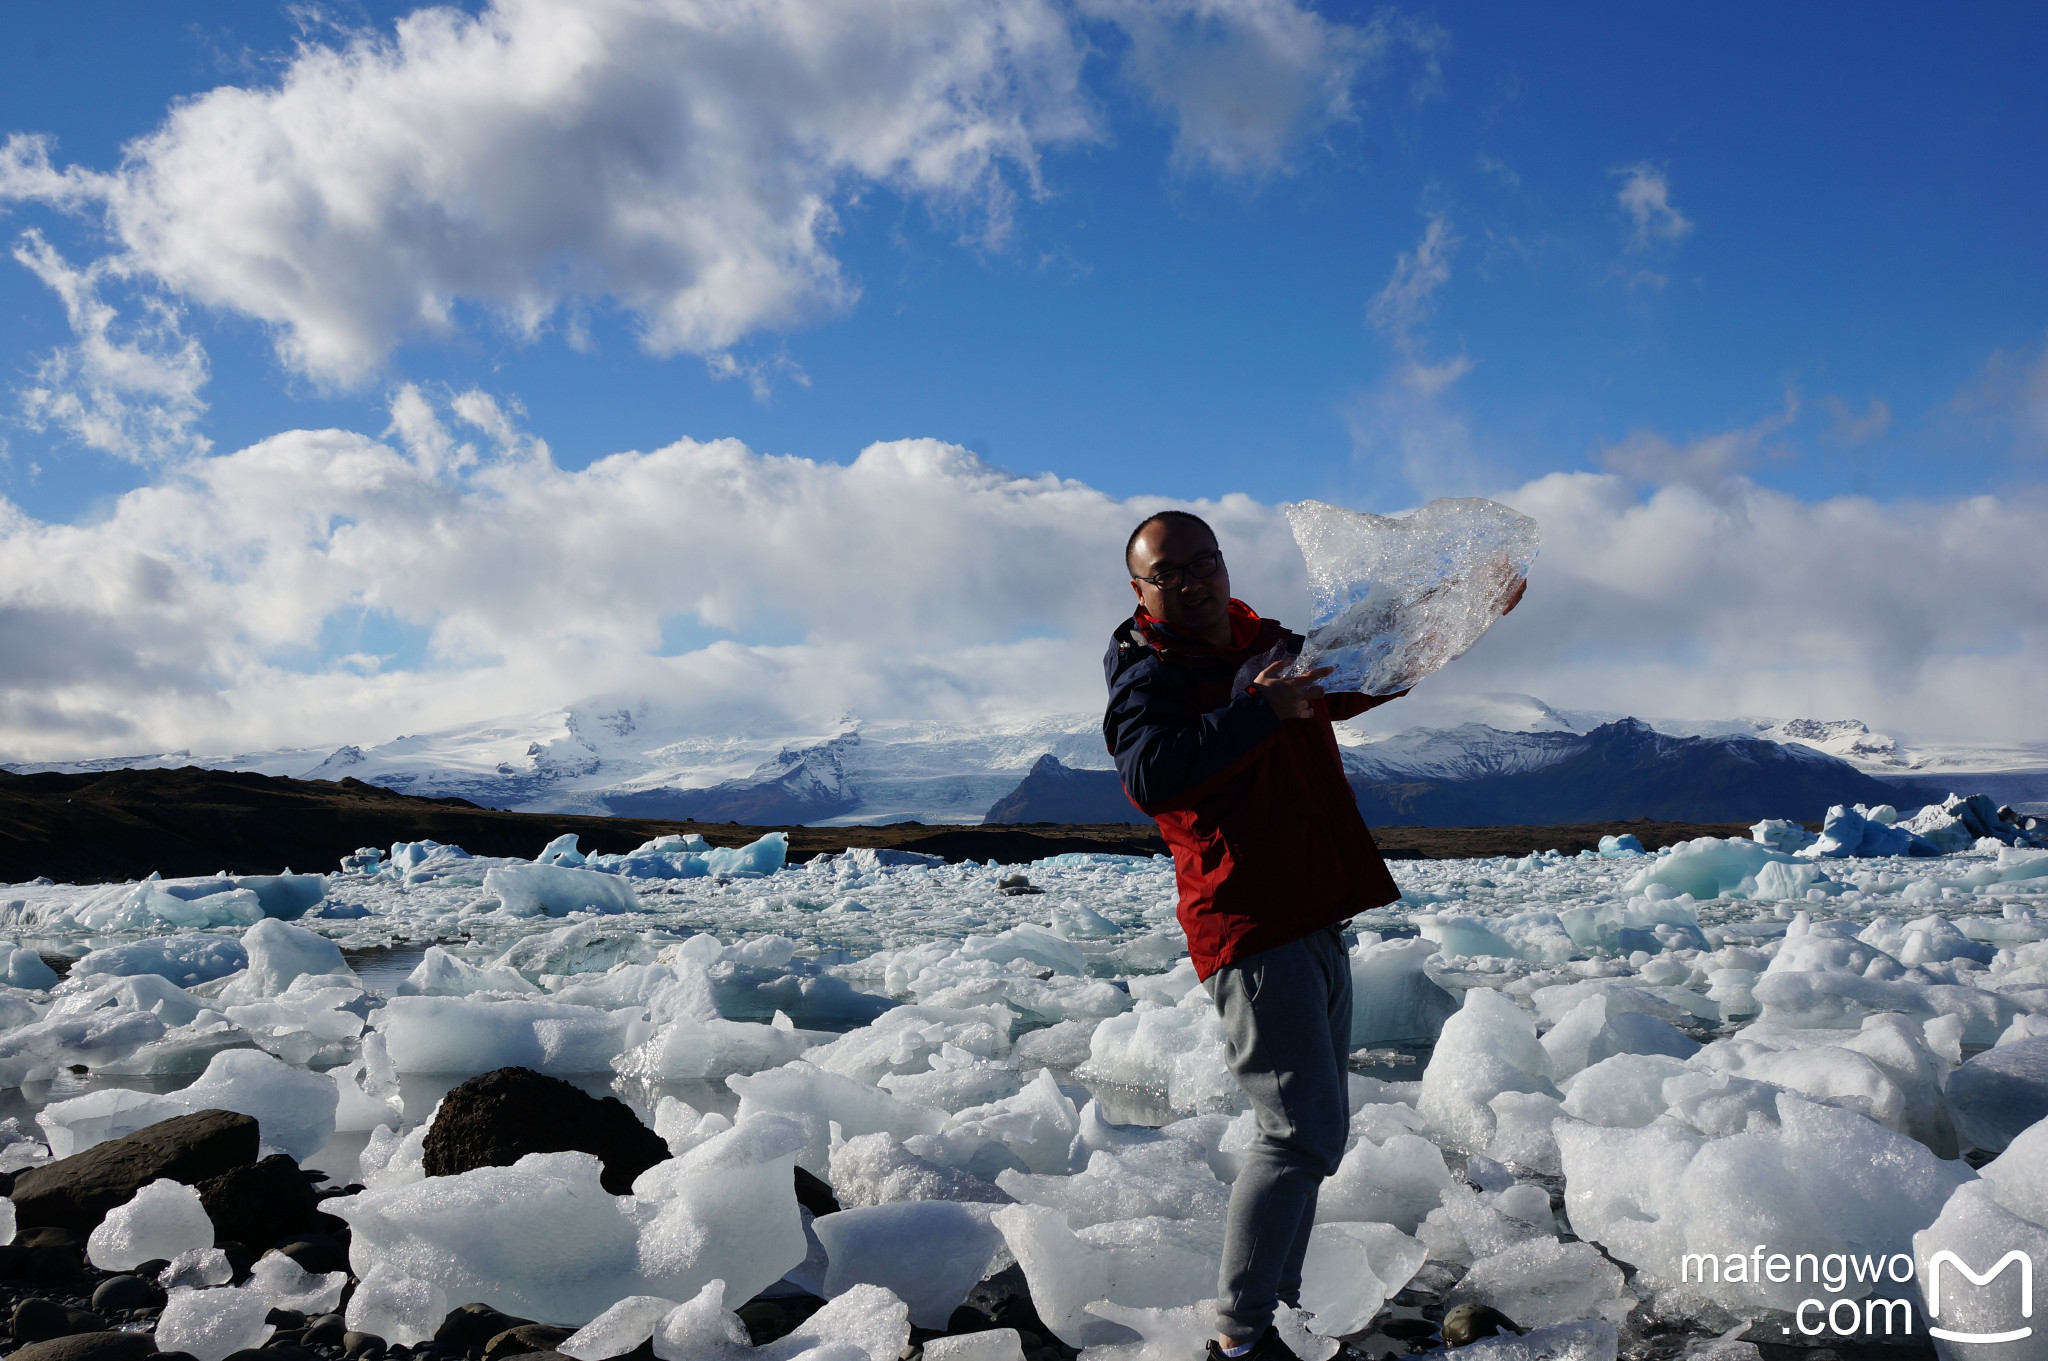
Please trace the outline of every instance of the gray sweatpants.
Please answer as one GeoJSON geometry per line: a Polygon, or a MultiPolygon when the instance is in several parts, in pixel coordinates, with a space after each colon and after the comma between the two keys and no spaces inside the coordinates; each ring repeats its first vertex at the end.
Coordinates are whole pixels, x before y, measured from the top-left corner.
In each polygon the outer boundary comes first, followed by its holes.
{"type": "Polygon", "coordinates": [[[1258,1338],[1272,1322],[1278,1302],[1299,1305],[1302,1267],[1313,1225],[1320,1182],[1336,1170],[1344,1151],[1349,1121],[1348,1062],[1352,1007],[1352,977],[1338,926],[1223,966],[1205,982],[1222,1015],[1228,1065],[1253,1107],[1258,1132],[1230,1195],[1219,1283],[1218,1332],[1241,1342],[1258,1338]]]}

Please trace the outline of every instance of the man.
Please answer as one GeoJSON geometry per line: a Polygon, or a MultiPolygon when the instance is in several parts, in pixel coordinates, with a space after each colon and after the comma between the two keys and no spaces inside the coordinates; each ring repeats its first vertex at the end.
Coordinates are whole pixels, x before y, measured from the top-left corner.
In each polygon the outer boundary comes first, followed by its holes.
{"type": "Polygon", "coordinates": [[[1156,820],[1174,858],[1181,921],[1194,965],[1222,1015],[1228,1063],[1254,1109],[1258,1132],[1230,1197],[1219,1283],[1218,1336],[1208,1356],[1296,1361],[1271,1325],[1280,1301],[1296,1307],[1320,1181],[1337,1169],[1347,1139],[1352,980],[1341,932],[1349,917],[1400,897],[1347,786],[1331,725],[1399,696],[1325,695],[1318,683],[1331,669],[1285,675],[1303,640],[1230,597],[1229,574],[1213,531],[1193,514],[1168,510],[1141,522],[1127,543],[1126,562],[1139,609],[1118,630],[1105,662],[1110,692],[1104,735],[1130,799],[1156,820]]]}

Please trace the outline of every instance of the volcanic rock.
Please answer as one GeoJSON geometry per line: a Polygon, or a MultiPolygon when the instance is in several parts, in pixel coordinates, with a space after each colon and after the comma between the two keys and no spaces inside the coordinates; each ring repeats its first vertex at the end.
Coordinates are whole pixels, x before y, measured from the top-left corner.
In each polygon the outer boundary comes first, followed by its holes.
{"type": "Polygon", "coordinates": [[[262,1248],[307,1230],[316,1212],[317,1200],[313,1190],[302,1176],[296,1163],[286,1154],[274,1154],[248,1166],[237,1167],[196,1184],[206,1212],[214,1224],[216,1245],[231,1241],[262,1248]]]}
{"type": "Polygon", "coordinates": [[[602,1163],[601,1186],[614,1195],[628,1194],[638,1174],[669,1157],[667,1145],[616,1097],[596,1098],[569,1083],[519,1067],[507,1067],[469,1079],[451,1091],[444,1100],[424,1143],[424,1170],[429,1177],[452,1175],[482,1167],[511,1165],[527,1154],[578,1151],[594,1154],[602,1163]]]}
{"type": "Polygon", "coordinates": [[[208,1110],[166,1120],[60,1160],[20,1172],[11,1194],[20,1227],[62,1227],[84,1235],[97,1226],[108,1211],[127,1202],[144,1183],[163,1177],[192,1185],[255,1162],[259,1141],[257,1120],[236,1112],[208,1110]]]}

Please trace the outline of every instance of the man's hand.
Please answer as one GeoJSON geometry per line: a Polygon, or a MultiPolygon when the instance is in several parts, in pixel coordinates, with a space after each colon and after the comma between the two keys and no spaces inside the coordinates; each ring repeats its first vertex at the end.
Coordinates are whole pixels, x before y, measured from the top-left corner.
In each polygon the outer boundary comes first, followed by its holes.
{"type": "Polygon", "coordinates": [[[1323,695],[1323,690],[1317,682],[1334,672],[1334,667],[1318,668],[1297,676],[1285,675],[1287,668],[1293,664],[1290,659],[1273,662],[1259,674],[1253,683],[1259,687],[1259,692],[1280,719],[1306,719],[1315,716],[1313,701],[1323,695]]]}

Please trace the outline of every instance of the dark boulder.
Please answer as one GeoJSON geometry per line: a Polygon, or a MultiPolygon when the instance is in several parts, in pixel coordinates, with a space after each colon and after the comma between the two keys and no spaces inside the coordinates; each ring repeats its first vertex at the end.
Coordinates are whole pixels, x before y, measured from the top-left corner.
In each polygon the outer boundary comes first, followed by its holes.
{"type": "Polygon", "coordinates": [[[526,1354],[551,1352],[575,1333],[575,1329],[543,1324],[526,1324],[502,1332],[492,1337],[484,1348],[483,1361],[499,1361],[499,1358],[526,1354]]]}
{"type": "Polygon", "coordinates": [[[192,1185],[255,1162],[259,1143],[257,1120],[241,1113],[208,1110],[163,1121],[72,1156],[18,1173],[11,1194],[20,1228],[59,1226],[84,1235],[98,1225],[108,1211],[127,1202],[144,1183],[164,1177],[192,1185]]]}
{"type": "Polygon", "coordinates": [[[166,1301],[166,1292],[153,1281],[134,1274],[113,1275],[100,1283],[91,1296],[91,1306],[95,1311],[114,1312],[161,1307],[166,1301]]]}
{"type": "Polygon", "coordinates": [[[152,1356],[155,1350],[151,1334],[111,1331],[77,1334],[29,1343],[10,1353],[7,1361],[141,1361],[152,1356]]]}
{"type": "Polygon", "coordinates": [[[317,1211],[317,1198],[290,1156],[275,1153],[249,1166],[235,1167],[196,1185],[206,1212],[214,1224],[216,1246],[231,1241],[264,1248],[284,1237],[306,1232],[317,1211]]]}
{"type": "Polygon", "coordinates": [[[637,1175],[670,1156],[666,1143],[615,1097],[599,1099],[566,1082],[522,1068],[508,1066],[470,1079],[453,1089],[444,1100],[424,1143],[424,1172],[429,1176],[453,1175],[483,1167],[509,1166],[528,1154],[579,1151],[596,1155],[602,1163],[601,1185],[614,1195],[628,1194],[637,1175]]]}
{"type": "Polygon", "coordinates": [[[301,1344],[312,1347],[322,1347],[339,1344],[347,1331],[343,1316],[337,1312],[310,1319],[301,1336],[301,1344]]]}
{"type": "Polygon", "coordinates": [[[17,1342],[36,1342],[54,1338],[107,1331],[107,1321],[98,1314],[66,1306],[46,1298],[32,1297],[21,1301],[12,1312],[10,1328],[17,1342]]]}
{"type": "Polygon", "coordinates": [[[519,1328],[532,1325],[534,1321],[506,1314],[486,1304],[472,1302],[450,1311],[436,1330],[433,1341],[443,1352],[463,1353],[474,1347],[483,1347],[500,1334],[519,1328]]]}
{"type": "Polygon", "coordinates": [[[1466,1302],[1454,1306],[1446,1315],[1440,1330],[1447,1348],[1458,1348],[1484,1338],[1524,1334],[1527,1330],[1496,1309],[1476,1302],[1466,1302]]]}
{"type": "Polygon", "coordinates": [[[302,1270],[317,1274],[325,1274],[348,1269],[348,1250],[339,1239],[324,1233],[299,1233],[274,1243],[274,1249],[293,1260],[302,1270]]]}

